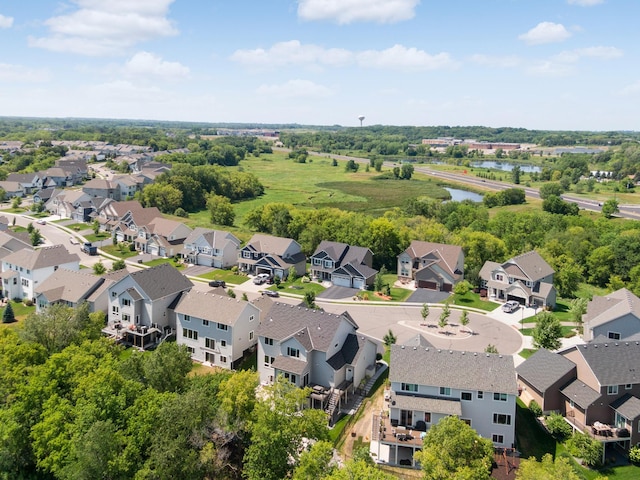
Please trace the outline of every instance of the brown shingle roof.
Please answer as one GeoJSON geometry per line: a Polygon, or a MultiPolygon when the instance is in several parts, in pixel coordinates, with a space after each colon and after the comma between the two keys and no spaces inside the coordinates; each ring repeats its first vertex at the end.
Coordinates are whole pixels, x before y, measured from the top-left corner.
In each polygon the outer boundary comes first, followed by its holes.
{"type": "Polygon", "coordinates": [[[79,255],[70,253],[62,244],[57,245],[46,247],[36,250],[23,249],[6,256],[3,260],[8,263],[32,270],[65,264],[75,262],[79,262],[79,255]]]}
{"type": "MultiPolygon", "coordinates": [[[[176,313],[178,313],[205,320],[213,321],[228,325],[234,325],[236,321],[246,308],[251,308],[249,302],[210,292],[202,292],[195,290],[191,290],[187,294],[183,295],[175,309],[176,313]]],[[[258,323],[257,317],[254,322],[258,323]]]]}
{"type": "Polygon", "coordinates": [[[437,243],[413,240],[409,246],[405,251],[412,259],[421,258],[431,254],[435,255],[443,261],[439,262],[441,267],[452,275],[455,275],[455,268],[459,257],[462,253],[462,247],[455,245],[441,244],[437,243]]]}
{"type": "Polygon", "coordinates": [[[103,278],[85,271],[74,271],[60,268],[35,288],[35,294],[44,294],[49,302],[64,301],[77,303],[85,298],[90,293],[100,286],[104,282],[103,278]]]}

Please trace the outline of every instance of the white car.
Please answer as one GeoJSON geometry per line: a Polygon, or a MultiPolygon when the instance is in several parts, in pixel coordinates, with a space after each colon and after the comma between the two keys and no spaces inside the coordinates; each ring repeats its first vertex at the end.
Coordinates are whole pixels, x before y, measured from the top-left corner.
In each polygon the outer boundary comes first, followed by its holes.
{"type": "Polygon", "coordinates": [[[502,307],[503,312],[510,313],[511,313],[517,310],[520,306],[519,302],[511,300],[512,301],[507,301],[502,307]]]}
{"type": "Polygon", "coordinates": [[[75,237],[71,236],[69,239],[71,244],[75,245],[79,244],[79,240],[75,237]]]}
{"type": "Polygon", "coordinates": [[[256,275],[253,280],[253,283],[257,285],[260,285],[266,282],[270,276],[268,275],[270,274],[262,273],[257,275],[256,275]]]}

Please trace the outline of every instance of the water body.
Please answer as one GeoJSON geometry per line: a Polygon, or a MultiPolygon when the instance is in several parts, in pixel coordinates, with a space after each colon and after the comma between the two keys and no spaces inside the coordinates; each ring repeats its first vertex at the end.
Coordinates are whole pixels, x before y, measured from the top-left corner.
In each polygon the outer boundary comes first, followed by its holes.
{"type": "Polygon", "coordinates": [[[450,193],[452,201],[457,201],[470,200],[474,202],[483,202],[483,196],[479,194],[469,191],[452,188],[444,187],[450,193]]]}
{"type": "MultiPolygon", "coordinates": [[[[509,163],[505,162],[487,161],[478,161],[471,164],[473,168],[483,168],[496,169],[504,171],[511,172],[516,164],[509,163]]],[[[518,164],[522,173],[530,173],[535,172],[540,173],[542,169],[538,166],[518,164]]]]}

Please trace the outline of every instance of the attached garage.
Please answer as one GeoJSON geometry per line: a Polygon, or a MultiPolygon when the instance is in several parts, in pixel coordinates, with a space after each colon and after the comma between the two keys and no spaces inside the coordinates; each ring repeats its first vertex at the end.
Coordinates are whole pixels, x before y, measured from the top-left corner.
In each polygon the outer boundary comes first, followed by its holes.
{"type": "Polygon", "coordinates": [[[345,276],[337,275],[333,274],[331,279],[332,283],[337,286],[350,287],[351,287],[351,277],[345,276]]]}
{"type": "Polygon", "coordinates": [[[365,279],[361,278],[354,278],[353,281],[353,288],[363,289],[367,288],[366,287],[365,279]]]}
{"type": "Polygon", "coordinates": [[[444,285],[443,283],[442,291],[449,292],[451,292],[453,288],[453,286],[454,285],[445,283],[444,285]]]}
{"type": "Polygon", "coordinates": [[[424,288],[434,290],[438,290],[438,284],[435,282],[423,280],[418,280],[417,283],[417,287],[420,288],[424,288]]]}

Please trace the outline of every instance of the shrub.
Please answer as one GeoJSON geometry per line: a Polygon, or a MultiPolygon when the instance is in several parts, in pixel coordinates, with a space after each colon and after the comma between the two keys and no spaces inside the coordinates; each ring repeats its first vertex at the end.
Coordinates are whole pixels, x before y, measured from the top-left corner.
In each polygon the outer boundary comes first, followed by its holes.
{"type": "Polygon", "coordinates": [[[567,438],[571,436],[572,432],[572,428],[565,420],[561,414],[554,413],[546,417],[546,424],[549,431],[558,441],[562,441],[567,438]]]}
{"type": "Polygon", "coordinates": [[[640,447],[636,446],[635,446],[630,449],[629,454],[629,460],[634,463],[636,464],[640,464],[640,447]]]}
{"type": "Polygon", "coordinates": [[[31,299],[27,298],[26,298],[24,299],[23,300],[23,304],[28,307],[30,307],[34,305],[33,301],[31,299]]]}
{"type": "Polygon", "coordinates": [[[182,218],[186,218],[188,217],[188,213],[181,207],[180,207],[175,210],[174,215],[182,218]]]}
{"type": "Polygon", "coordinates": [[[231,268],[231,272],[236,273],[238,272],[238,267],[239,266],[235,265],[231,268]]]}
{"type": "Polygon", "coordinates": [[[585,466],[591,467],[595,467],[600,465],[602,457],[602,444],[589,436],[578,432],[576,432],[566,441],[566,446],[571,455],[581,458],[585,466]]]}
{"type": "Polygon", "coordinates": [[[537,418],[542,416],[543,412],[542,409],[538,403],[534,400],[532,400],[529,405],[529,409],[533,415],[537,418]]]}

